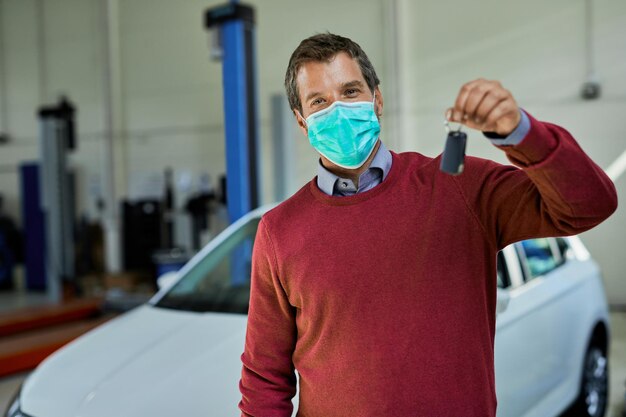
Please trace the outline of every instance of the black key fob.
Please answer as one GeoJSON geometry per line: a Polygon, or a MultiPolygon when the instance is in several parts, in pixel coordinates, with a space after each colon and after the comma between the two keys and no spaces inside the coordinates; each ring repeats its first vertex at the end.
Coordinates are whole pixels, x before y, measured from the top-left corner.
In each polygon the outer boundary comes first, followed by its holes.
{"type": "Polygon", "coordinates": [[[458,175],[463,172],[467,137],[466,133],[459,131],[450,131],[447,137],[444,150],[442,155],[440,169],[441,171],[451,175],[458,175]]]}

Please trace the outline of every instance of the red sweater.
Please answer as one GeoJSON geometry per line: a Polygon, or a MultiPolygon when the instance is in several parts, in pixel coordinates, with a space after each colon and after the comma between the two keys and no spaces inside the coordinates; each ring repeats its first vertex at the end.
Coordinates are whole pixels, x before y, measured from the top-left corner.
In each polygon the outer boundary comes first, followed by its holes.
{"type": "Polygon", "coordinates": [[[296,393],[295,367],[299,374],[299,416],[305,417],[430,417],[495,417],[494,350],[496,290],[496,252],[504,246],[526,238],[577,234],[596,225],[615,211],[617,200],[614,186],[563,128],[531,119],[531,131],[520,145],[503,149],[518,168],[468,156],[464,174],[454,177],[439,172],[440,161],[415,153],[393,154],[393,164],[386,180],[370,191],[346,197],[331,197],[318,190],[315,179],[289,199],[265,215],[258,229],[253,256],[252,287],[241,383],[242,400],[240,406],[244,416],[285,417],[292,415],[291,399],[296,393]]]}

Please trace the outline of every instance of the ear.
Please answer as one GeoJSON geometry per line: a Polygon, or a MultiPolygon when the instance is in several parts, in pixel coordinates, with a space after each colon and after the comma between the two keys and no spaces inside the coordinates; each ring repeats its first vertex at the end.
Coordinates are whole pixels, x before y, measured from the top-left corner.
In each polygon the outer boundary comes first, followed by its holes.
{"type": "Polygon", "coordinates": [[[375,90],[376,94],[375,101],[375,105],[374,109],[377,116],[380,117],[383,115],[383,110],[384,102],[382,93],[379,87],[377,86],[375,90]]]}
{"type": "Polygon", "coordinates": [[[294,108],[292,110],[296,119],[298,126],[305,137],[308,137],[308,128],[307,126],[304,118],[298,110],[294,108]]]}

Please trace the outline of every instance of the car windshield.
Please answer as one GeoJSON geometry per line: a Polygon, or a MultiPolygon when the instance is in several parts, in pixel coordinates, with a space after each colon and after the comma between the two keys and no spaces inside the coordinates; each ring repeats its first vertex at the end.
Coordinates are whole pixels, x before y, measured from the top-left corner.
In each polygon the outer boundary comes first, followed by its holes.
{"type": "Polygon", "coordinates": [[[158,307],[200,312],[218,312],[247,314],[249,301],[252,246],[260,218],[250,220],[229,236],[205,256],[189,270],[184,275],[166,294],[163,298],[156,303],[158,307]]]}

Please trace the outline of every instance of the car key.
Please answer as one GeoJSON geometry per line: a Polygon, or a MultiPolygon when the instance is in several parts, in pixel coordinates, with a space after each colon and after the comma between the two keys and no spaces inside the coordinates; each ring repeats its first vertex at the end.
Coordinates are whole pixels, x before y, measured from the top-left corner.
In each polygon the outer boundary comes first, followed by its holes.
{"type": "Polygon", "coordinates": [[[441,159],[440,169],[441,171],[451,175],[458,175],[463,172],[466,146],[467,140],[467,134],[461,131],[461,125],[458,130],[450,130],[447,120],[444,123],[448,132],[444,150],[441,159]]]}

